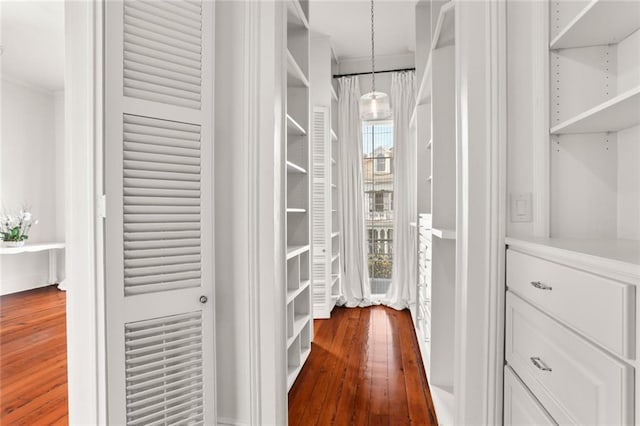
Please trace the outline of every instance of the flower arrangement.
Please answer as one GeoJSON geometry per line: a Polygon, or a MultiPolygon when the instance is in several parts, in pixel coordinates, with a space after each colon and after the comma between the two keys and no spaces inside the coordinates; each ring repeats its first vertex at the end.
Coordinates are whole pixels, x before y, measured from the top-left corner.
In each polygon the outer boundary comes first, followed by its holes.
{"type": "Polygon", "coordinates": [[[28,236],[29,231],[33,225],[38,223],[38,221],[33,219],[32,214],[24,208],[17,214],[5,214],[0,217],[0,238],[7,246],[22,246],[29,237],[28,236]]]}

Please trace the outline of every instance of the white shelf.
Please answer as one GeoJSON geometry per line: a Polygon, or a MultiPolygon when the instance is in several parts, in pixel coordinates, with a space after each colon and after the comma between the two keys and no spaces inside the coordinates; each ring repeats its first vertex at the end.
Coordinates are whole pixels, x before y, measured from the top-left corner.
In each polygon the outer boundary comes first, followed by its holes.
{"type": "Polygon", "coordinates": [[[303,208],[287,208],[286,211],[288,213],[306,213],[307,210],[303,208]]]}
{"type": "Polygon", "coordinates": [[[336,101],[337,103],[338,99],[338,96],[332,84],[330,84],[330,88],[332,99],[336,101]]]}
{"type": "Polygon", "coordinates": [[[583,133],[613,132],[625,129],[640,124],[640,87],[636,87],[578,115],[550,129],[550,133],[556,135],[560,134],[583,133]]]}
{"type": "Polygon", "coordinates": [[[416,105],[421,105],[430,102],[431,95],[432,63],[431,53],[428,58],[418,91],[416,98],[416,105]]]}
{"type": "Polygon", "coordinates": [[[298,123],[288,114],[286,115],[287,123],[287,131],[289,135],[294,135],[303,136],[307,134],[305,129],[298,123]]]}
{"type": "Polygon", "coordinates": [[[335,262],[340,256],[338,252],[337,254],[334,255],[331,260],[331,263],[335,262]]]}
{"type": "Polygon", "coordinates": [[[331,184],[332,189],[337,189],[337,185],[335,184],[331,184]]]}
{"type": "Polygon", "coordinates": [[[432,43],[432,50],[437,49],[454,44],[455,30],[455,21],[454,17],[455,7],[455,3],[451,1],[445,4],[441,7],[435,29],[433,42],[432,43]]]}
{"type": "Polygon", "coordinates": [[[294,23],[307,29],[309,29],[309,23],[307,18],[303,10],[299,0],[287,0],[287,21],[290,23],[294,23]]]}
{"type": "Polygon", "coordinates": [[[309,87],[309,81],[307,77],[302,70],[296,61],[291,52],[287,48],[287,83],[288,87],[309,87]]]}
{"type": "Polygon", "coordinates": [[[299,335],[306,324],[311,318],[310,314],[295,314],[293,321],[293,335],[287,339],[287,350],[299,335]]]}
{"type": "Polygon", "coordinates": [[[410,227],[418,228],[417,227],[417,222],[410,222],[410,227]]]}
{"type": "Polygon", "coordinates": [[[300,166],[290,161],[286,161],[287,167],[287,171],[288,173],[307,174],[307,170],[300,166]]]}
{"type": "Polygon", "coordinates": [[[287,260],[292,258],[305,252],[309,250],[309,246],[308,244],[306,245],[302,245],[288,246],[287,249],[287,257],[286,255],[287,260]]]}
{"type": "Polygon", "coordinates": [[[427,144],[427,149],[431,149],[432,147],[432,140],[429,140],[427,144]]]}
{"type": "Polygon", "coordinates": [[[332,239],[340,235],[340,233],[338,232],[333,232],[331,235],[331,237],[332,239]]]}
{"type": "Polygon", "coordinates": [[[339,275],[337,274],[333,275],[332,276],[332,289],[339,281],[339,275]]]}
{"type": "Polygon", "coordinates": [[[442,239],[446,239],[455,240],[456,238],[456,230],[437,228],[432,228],[431,230],[431,234],[436,237],[442,239]]]}
{"type": "Polygon", "coordinates": [[[21,247],[0,247],[0,254],[16,254],[28,252],[35,252],[51,250],[56,249],[65,249],[65,243],[59,242],[53,242],[51,243],[26,243],[21,247]]]}
{"type": "Polygon", "coordinates": [[[330,132],[331,132],[331,136],[333,141],[337,141],[338,140],[338,136],[337,135],[333,129],[331,129],[330,132]]]}
{"type": "Polygon", "coordinates": [[[331,161],[332,164],[337,164],[337,162],[332,156],[331,161]]]}
{"type": "Polygon", "coordinates": [[[427,178],[427,182],[432,182],[432,176],[430,176],[427,178]]]}
{"type": "Polygon", "coordinates": [[[628,1],[621,1],[593,0],[550,42],[550,49],[557,49],[600,45],[615,44],[622,40],[640,28],[640,2],[636,0],[628,1]]]}
{"type": "Polygon", "coordinates": [[[286,304],[290,303],[310,285],[310,280],[307,280],[300,282],[300,285],[298,289],[294,290],[287,291],[286,304]]]}

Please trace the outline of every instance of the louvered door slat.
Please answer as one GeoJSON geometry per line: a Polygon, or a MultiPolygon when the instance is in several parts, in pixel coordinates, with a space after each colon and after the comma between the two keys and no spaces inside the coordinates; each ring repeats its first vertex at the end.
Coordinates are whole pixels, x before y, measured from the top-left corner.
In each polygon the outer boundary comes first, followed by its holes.
{"type": "Polygon", "coordinates": [[[193,255],[173,256],[169,258],[144,258],[130,259],[125,262],[124,263],[127,268],[134,270],[133,268],[150,267],[161,265],[177,265],[182,264],[195,263],[200,261],[200,254],[193,255]]]}
{"type": "Polygon", "coordinates": [[[188,19],[178,16],[174,13],[171,13],[148,4],[144,2],[129,2],[126,7],[128,16],[133,16],[158,25],[162,27],[166,27],[176,31],[192,35],[199,40],[201,36],[201,30],[192,24],[197,23],[197,19],[188,19]]]}
{"type": "Polygon", "coordinates": [[[315,106],[313,110],[311,139],[312,149],[312,164],[311,168],[312,182],[311,188],[312,210],[312,239],[313,243],[312,264],[312,271],[314,314],[316,318],[328,318],[330,295],[330,266],[329,215],[330,204],[329,195],[329,169],[328,169],[330,146],[329,119],[328,108],[315,106]]]}
{"type": "Polygon", "coordinates": [[[203,412],[202,395],[203,384],[202,379],[202,315],[197,312],[132,323],[125,325],[125,338],[126,346],[125,353],[127,389],[127,424],[134,425],[166,420],[167,416],[179,415],[185,418],[196,414],[201,416],[203,412]],[[193,338],[187,345],[175,345],[183,342],[186,335],[193,338]]]}
{"type": "MultiPolygon", "coordinates": [[[[199,197],[201,188],[200,147],[201,130],[199,125],[124,114],[123,127],[123,157],[124,161],[123,176],[124,201],[123,206],[125,231],[124,258],[125,268],[124,275],[125,295],[129,289],[139,295],[146,287],[151,291],[168,290],[200,285],[199,262],[180,264],[172,263],[171,268],[154,269],[157,273],[144,274],[138,269],[129,270],[127,260],[141,258],[163,258],[176,255],[199,254],[200,236],[190,239],[167,239],[160,233],[155,233],[153,241],[136,234],[145,230],[136,229],[135,225],[179,223],[183,225],[190,223],[199,223],[201,219],[199,197]],[[127,190],[132,190],[135,195],[139,189],[156,190],[135,198],[128,197],[127,190]],[[183,196],[195,197],[187,203],[181,201],[170,203],[179,192],[183,196]],[[163,170],[164,165],[170,166],[163,170]],[[135,167],[142,164],[142,168],[135,167]]],[[[125,22],[136,22],[127,18],[125,4],[125,22]]],[[[151,24],[145,24],[143,28],[156,28],[151,24]]]]}
{"type": "Polygon", "coordinates": [[[124,95],[131,97],[196,109],[201,107],[202,90],[201,81],[197,81],[202,69],[202,18],[201,7],[183,3],[146,2],[134,0],[125,0],[123,16],[123,54],[124,58],[123,81],[124,95]],[[129,66],[133,64],[140,64],[141,66],[129,66]]]}
{"type": "Polygon", "coordinates": [[[105,275],[107,296],[108,402],[108,423],[134,425],[215,424],[213,313],[213,216],[212,212],[213,124],[213,4],[208,1],[111,0],[105,3],[105,182],[107,206],[105,249],[105,275]],[[212,300],[205,305],[200,302],[203,295],[212,300]]]}
{"type": "Polygon", "coordinates": [[[129,8],[137,10],[144,13],[158,17],[164,22],[170,25],[174,25],[178,28],[182,28],[187,32],[194,34],[198,34],[199,32],[197,28],[192,28],[194,23],[198,23],[198,17],[199,11],[189,17],[183,16],[184,9],[178,9],[168,10],[164,7],[166,3],[159,1],[152,5],[151,5],[146,2],[130,2],[128,5],[129,8]]]}

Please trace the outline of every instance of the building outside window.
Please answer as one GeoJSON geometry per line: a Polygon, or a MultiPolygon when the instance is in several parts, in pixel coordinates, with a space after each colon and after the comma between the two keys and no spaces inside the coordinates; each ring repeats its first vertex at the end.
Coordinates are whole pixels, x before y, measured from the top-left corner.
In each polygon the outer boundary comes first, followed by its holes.
{"type": "Polygon", "coordinates": [[[363,123],[363,174],[365,197],[365,225],[367,229],[368,243],[368,263],[372,294],[385,294],[390,284],[393,261],[392,245],[393,211],[393,124],[389,121],[375,122],[363,123]]]}

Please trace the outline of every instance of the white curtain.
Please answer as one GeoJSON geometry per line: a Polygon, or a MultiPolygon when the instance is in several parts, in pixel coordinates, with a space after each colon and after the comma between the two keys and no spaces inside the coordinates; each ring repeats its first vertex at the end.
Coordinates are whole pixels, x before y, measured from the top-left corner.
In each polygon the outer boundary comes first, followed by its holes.
{"type": "Polygon", "coordinates": [[[394,211],[393,228],[393,256],[392,279],[391,284],[382,302],[384,304],[398,310],[408,308],[413,291],[412,286],[416,286],[417,264],[417,229],[411,226],[411,222],[415,222],[417,218],[417,165],[416,160],[417,150],[415,133],[410,130],[410,119],[415,102],[414,72],[403,72],[392,74],[391,96],[390,98],[393,115],[394,163],[394,179],[393,186],[394,194],[393,207],[394,211]]]}
{"type": "Polygon", "coordinates": [[[338,178],[340,183],[339,200],[338,205],[341,236],[341,272],[342,294],[337,303],[347,307],[362,307],[372,305],[366,254],[366,238],[364,221],[363,200],[364,191],[362,173],[362,160],[363,154],[361,121],[359,115],[359,106],[360,90],[357,77],[344,77],[339,79],[338,123],[339,149],[338,178]]]}

